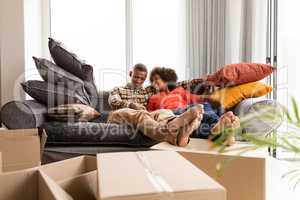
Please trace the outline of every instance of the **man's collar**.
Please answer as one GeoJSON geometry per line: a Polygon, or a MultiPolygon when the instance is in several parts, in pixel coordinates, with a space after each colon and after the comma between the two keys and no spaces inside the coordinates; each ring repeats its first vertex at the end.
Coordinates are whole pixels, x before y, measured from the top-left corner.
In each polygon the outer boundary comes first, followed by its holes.
{"type": "Polygon", "coordinates": [[[130,82],[126,84],[126,87],[132,89],[136,90],[137,89],[141,89],[144,87],[142,86],[135,86],[130,82]]]}

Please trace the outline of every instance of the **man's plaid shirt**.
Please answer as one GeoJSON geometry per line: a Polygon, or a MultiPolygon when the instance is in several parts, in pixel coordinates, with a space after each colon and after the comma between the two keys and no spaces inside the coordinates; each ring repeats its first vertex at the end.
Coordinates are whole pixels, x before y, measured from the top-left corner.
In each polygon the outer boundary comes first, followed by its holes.
{"type": "MultiPolygon", "coordinates": [[[[136,88],[134,88],[130,85],[132,84],[128,84],[124,87],[115,87],[110,94],[109,99],[109,103],[114,110],[124,108],[128,108],[130,103],[138,103],[146,107],[148,102],[149,98],[156,93],[157,93],[156,89],[152,86],[136,88]]],[[[194,79],[190,81],[184,81],[176,83],[178,87],[183,87],[184,89],[188,89],[196,87],[196,85],[203,82],[203,79],[194,79]]]]}

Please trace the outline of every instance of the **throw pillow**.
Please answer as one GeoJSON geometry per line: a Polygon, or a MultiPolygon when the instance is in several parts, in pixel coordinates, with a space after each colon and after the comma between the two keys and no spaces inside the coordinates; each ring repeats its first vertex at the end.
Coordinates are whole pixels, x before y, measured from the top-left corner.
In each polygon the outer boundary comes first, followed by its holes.
{"type": "Polygon", "coordinates": [[[231,86],[258,81],[270,75],[275,69],[271,65],[263,64],[246,63],[243,63],[239,64],[233,64],[224,66],[223,68],[219,70],[215,73],[207,76],[207,80],[214,83],[216,86],[220,86],[222,87],[227,86],[231,86]]]}
{"type": "Polygon", "coordinates": [[[90,106],[91,106],[98,109],[99,105],[98,106],[99,99],[98,92],[96,86],[94,82],[93,69],[93,67],[89,65],[83,65],[84,77],[84,84],[85,90],[86,90],[90,100],[90,106]]]}
{"type": "Polygon", "coordinates": [[[239,103],[243,100],[249,98],[254,98],[263,96],[271,92],[272,91],[272,87],[268,86],[263,83],[259,82],[251,82],[253,83],[242,84],[242,85],[225,88],[216,91],[209,96],[209,100],[213,103],[220,105],[221,107],[225,109],[229,109],[233,107],[239,103]]]}
{"type": "Polygon", "coordinates": [[[64,105],[59,105],[59,106],[48,109],[48,116],[52,119],[56,121],[66,121],[85,122],[90,121],[95,119],[100,116],[100,113],[96,111],[96,110],[89,106],[81,104],[66,104],[64,105]]]}
{"type": "Polygon", "coordinates": [[[62,43],[55,40],[51,38],[49,38],[49,40],[48,44],[50,53],[55,63],[62,68],[80,78],[83,80],[85,79],[84,70],[83,72],[82,66],[85,65],[85,62],[79,59],[76,54],[75,54],[68,50],[67,49],[62,43]]]}
{"type": "Polygon", "coordinates": [[[78,85],[84,85],[84,82],[79,78],[61,68],[56,65],[50,61],[49,61],[45,59],[33,57],[34,60],[39,73],[43,79],[44,80],[51,83],[55,84],[60,83],[64,84],[67,87],[72,87],[78,85]]]}
{"type": "Polygon", "coordinates": [[[74,88],[65,88],[64,86],[51,84],[43,81],[32,80],[22,83],[21,84],[25,92],[31,96],[33,98],[39,102],[49,107],[51,107],[63,104],[75,103],[79,103],[88,105],[90,100],[86,98],[84,94],[84,89],[82,85],[82,87],[74,88]]]}

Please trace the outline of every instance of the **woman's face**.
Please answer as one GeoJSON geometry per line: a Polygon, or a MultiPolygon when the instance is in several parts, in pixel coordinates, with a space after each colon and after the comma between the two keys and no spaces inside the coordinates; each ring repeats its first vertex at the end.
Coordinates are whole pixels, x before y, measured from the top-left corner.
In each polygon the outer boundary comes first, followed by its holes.
{"type": "Polygon", "coordinates": [[[161,91],[163,91],[167,90],[167,85],[161,78],[158,74],[155,74],[152,79],[153,81],[152,80],[152,85],[157,89],[161,91]]]}

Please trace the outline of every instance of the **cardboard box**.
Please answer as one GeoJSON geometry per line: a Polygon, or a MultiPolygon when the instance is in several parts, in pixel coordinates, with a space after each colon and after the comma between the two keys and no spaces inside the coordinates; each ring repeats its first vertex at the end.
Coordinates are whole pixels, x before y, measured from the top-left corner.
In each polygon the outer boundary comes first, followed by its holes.
{"type": "Polygon", "coordinates": [[[55,182],[64,190],[71,195],[74,200],[93,200],[97,199],[97,164],[96,157],[86,156],[78,157],[62,161],[41,166],[40,169],[42,171],[47,175],[55,182]]]}
{"type": "Polygon", "coordinates": [[[5,172],[18,170],[30,168],[38,166],[41,164],[41,160],[42,154],[47,137],[45,132],[43,130],[33,129],[21,129],[17,130],[0,130],[0,152],[2,152],[3,171],[5,172]]]}
{"type": "Polygon", "coordinates": [[[0,175],[0,200],[59,200],[72,200],[71,196],[69,195],[44,173],[38,170],[38,167],[33,169],[23,170],[15,172],[4,173],[0,175]]]}
{"type": "Polygon", "coordinates": [[[237,144],[230,148],[232,151],[221,155],[217,151],[211,149],[211,142],[207,140],[195,139],[191,139],[190,144],[184,148],[177,147],[166,143],[161,143],[152,147],[154,149],[176,151],[180,153],[181,155],[222,185],[227,189],[227,200],[266,200],[266,163],[269,158],[266,156],[267,152],[259,151],[252,151],[238,157],[236,156],[239,150],[250,146],[246,144],[237,144]],[[229,165],[222,169],[222,176],[217,176],[216,165],[223,161],[227,161],[230,159],[234,159],[229,165]]]}
{"type": "Polygon", "coordinates": [[[155,199],[161,199],[202,200],[222,200],[226,199],[226,192],[224,188],[199,169],[186,160],[176,152],[166,151],[147,151],[145,152],[111,153],[101,154],[97,155],[98,171],[98,199],[105,200],[116,200],[155,199]]]}

